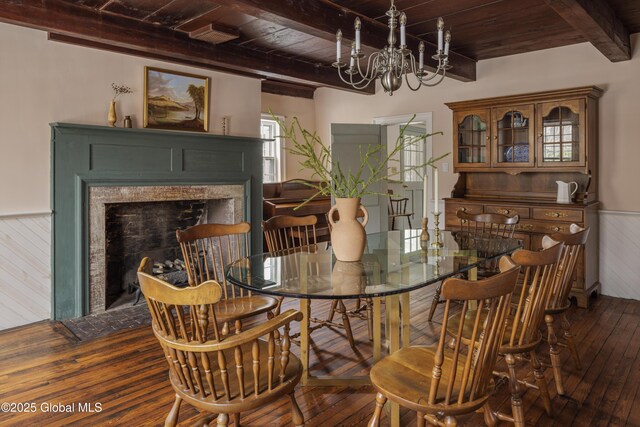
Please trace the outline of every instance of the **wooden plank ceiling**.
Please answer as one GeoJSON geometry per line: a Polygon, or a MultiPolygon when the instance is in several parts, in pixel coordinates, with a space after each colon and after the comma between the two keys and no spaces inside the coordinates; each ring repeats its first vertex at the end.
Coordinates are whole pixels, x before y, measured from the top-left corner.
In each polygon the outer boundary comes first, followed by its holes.
{"type": "MultiPolygon", "coordinates": [[[[326,86],[346,89],[330,64],[335,60],[335,31],[341,27],[346,39],[353,37],[353,19],[359,15],[363,21],[362,40],[365,53],[373,52],[384,45],[387,33],[385,12],[389,8],[390,0],[20,0],[0,0],[0,20],[49,31],[51,39],[208,68],[230,71],[300,85],[307,88],[326,86]],[[196,38],[195,33],[211,27],[232,39],[216,45],[196,38]]],[[[637,1],[627,0],[395,0],[397,8],[408,13],[409,46],[415,50],[420,39],[426,42],[429,56],[434,52],[436,40],[436,19],[441,15],[453,36],[451,60],[454,67],[449,74],[452,78],[472,82],[476,77],[475,61],[589,41],[612,61],[630,59],[629,32],[640,32],[640,7],[637,1]]]]}

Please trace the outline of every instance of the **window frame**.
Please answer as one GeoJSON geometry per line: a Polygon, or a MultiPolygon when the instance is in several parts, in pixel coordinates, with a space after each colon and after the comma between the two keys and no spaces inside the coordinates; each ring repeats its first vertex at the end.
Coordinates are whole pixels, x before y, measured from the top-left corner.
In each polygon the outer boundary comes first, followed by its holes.
{"type": "Polygon", "coordinates": [[[262,164],[263,170],[262,175],[263,183],[270,183],[279,182],[285,179],[284,174],[284,144],[282,140],[283,138],[280,132],[280,127],[277,121],[285,121],[285,117],[281,116],[275,116],[276,121],[271,114],[262,114],[260,121],[260,137],[264,139],[263,128],[267,121],[272,130],[273,134],[272,141],[263,141],[262,160],[262,164]],[[274,169],[273,180],[268,180],[265,167],[267,159],[273,159],[274,163],[274,169]],[[271,145],[273,156],[265,156],[265,144],[271,145]]]}

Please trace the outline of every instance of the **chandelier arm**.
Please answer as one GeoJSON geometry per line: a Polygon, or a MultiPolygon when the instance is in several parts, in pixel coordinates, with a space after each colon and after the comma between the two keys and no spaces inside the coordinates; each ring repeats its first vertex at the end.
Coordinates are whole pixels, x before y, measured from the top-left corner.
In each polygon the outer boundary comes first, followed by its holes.
{"type": "Polygon", "coordinates": [[[352,86],[355,90],[360,90],[365,88],[370,84],[371,80],[367,80],[364,84],[362,83],[366,81],[363,79],[359,82],[354,83],[352,75],[351,74],[349,80],[346,80],[342,74],[341,69],[341,67],[338,67],[338,74],[341,80],[346,84],[352,86]]]}
{"type": "MultiPolygon", "coordinates": [[[[440,74],[440,79],[433,83],[427,83],[421,82],[421,85],[424,86],[429,87],[433,87],[437,85],[443,81],[444,79],[446,74],[446,70],[443,69],[443,71],[441,75],[440,74]]],[[[436,75],[438,75],[437,73],[436,75]]]]}
{"type": "Polygon", "coordinates": [[[411,85],[409,77],[409,73],[405,74],[405,79],[408,87],[414,92],[419,90],[422,86],[421,82],[417,76],[414,73],[414,76],[416,76],[416,81],[417,79],[418,84],[415,88],[411,85]]]}
{"type": "Polygon", "coordinates": [[[357,66],[359,74],[364,78],[369,80],[377,78],[377,71],[375,67],[376,66],[372,67],[372,61],[375,65],[375,59],[381,54],[378,52],[370,54],[367,60],[367,64],[366,73],[362,72],[360,64],[360,59],[358,58],[357,62],[357,66]],[[371,75],[369,76],[370,71],[371,75]]]}

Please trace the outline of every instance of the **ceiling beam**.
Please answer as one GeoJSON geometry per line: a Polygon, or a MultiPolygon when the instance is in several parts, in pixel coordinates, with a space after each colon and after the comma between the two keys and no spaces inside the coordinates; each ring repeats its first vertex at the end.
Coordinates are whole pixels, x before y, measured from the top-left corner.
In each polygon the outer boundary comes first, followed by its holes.
{"type": "Polygon", "coordinates": [[[547,4],[570,25],[579,32],[612,62],[617,62],[631,59],[631,45],[629,32],[606,0],[546,0],[547,4]]]}
{"type": "MultiPolygon", "coordinates": [[[[387,45],[388,27],[382,23],[326,0],[210,0],[217,4],[233,9],[239,12],[259,18],[320,38],[335,42],[335,35],[338,28],[342,29],[345,38],[354,38],[354,21],[356,17],[360,17],[362,24],[362,45],[378,50],[387,45]]],[[[476,64],[474,60],[454,52],[450,52],[450,62],[453,68],[447,72],[447,76],[463,81],[476,81],[476,64]]],[[[436,53],[437,46],[431,43],[425,42],[426,47],[425,56],[429,58],[436,53]]],[[[407,34],[407,41],[416,49],[420,39],[407,34]]],[[[426,68],[433,71],[434,67],[426,63],[426,68]]]]}
{"type": "Polygon", "coordinates": [[[313,99],[316,88],[311,86],[301,85],[288,82],[269,80],[263,80],[261,87],[262,92],[271,94],[313,99]]]}
{"type": "MultiPolygon", "coordinates": [[[[274,78],[355,91],[341,81],[332,67],[320,67],[314,64],[248,49],[230,44],[216,45],[192,39],[185,33],[164,28],[151,24],[106,13],[97,12],[89,8],[77,6],[58,0],[22,0],[18,2],[10,0],[0,0],[0,21],[56,33],[78,43],[83,40],[90,42],[94,47],[109,46],[109,50],[183,63],[204,68],[248,74],[263,78],[274,78]]],[[[373,87],[357,93],[375,93],[373,87]]]]}

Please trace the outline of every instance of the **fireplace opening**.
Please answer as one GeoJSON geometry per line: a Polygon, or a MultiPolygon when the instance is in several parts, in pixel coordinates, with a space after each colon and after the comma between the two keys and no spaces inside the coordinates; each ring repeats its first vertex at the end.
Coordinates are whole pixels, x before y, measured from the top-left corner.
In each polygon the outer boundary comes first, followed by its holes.
{"type": "Polygon", "coordinates": [[[199,199],[193,200],[152,201],[117,203],[105,203],[105,290],[104,309],[110,309],[131,305],[136,298],[137,280],[137,269],[143,257],[149,257],[154,263],[154,274],[160,275],[164,279],[177,285],[187,285],[187,277],[182,264],[182,254],[176,238],[176,229],[184,229],[198,224],[215,223],[233,223],[235,216],[233,199],[218,199],[210,200],[199,199]]]}

